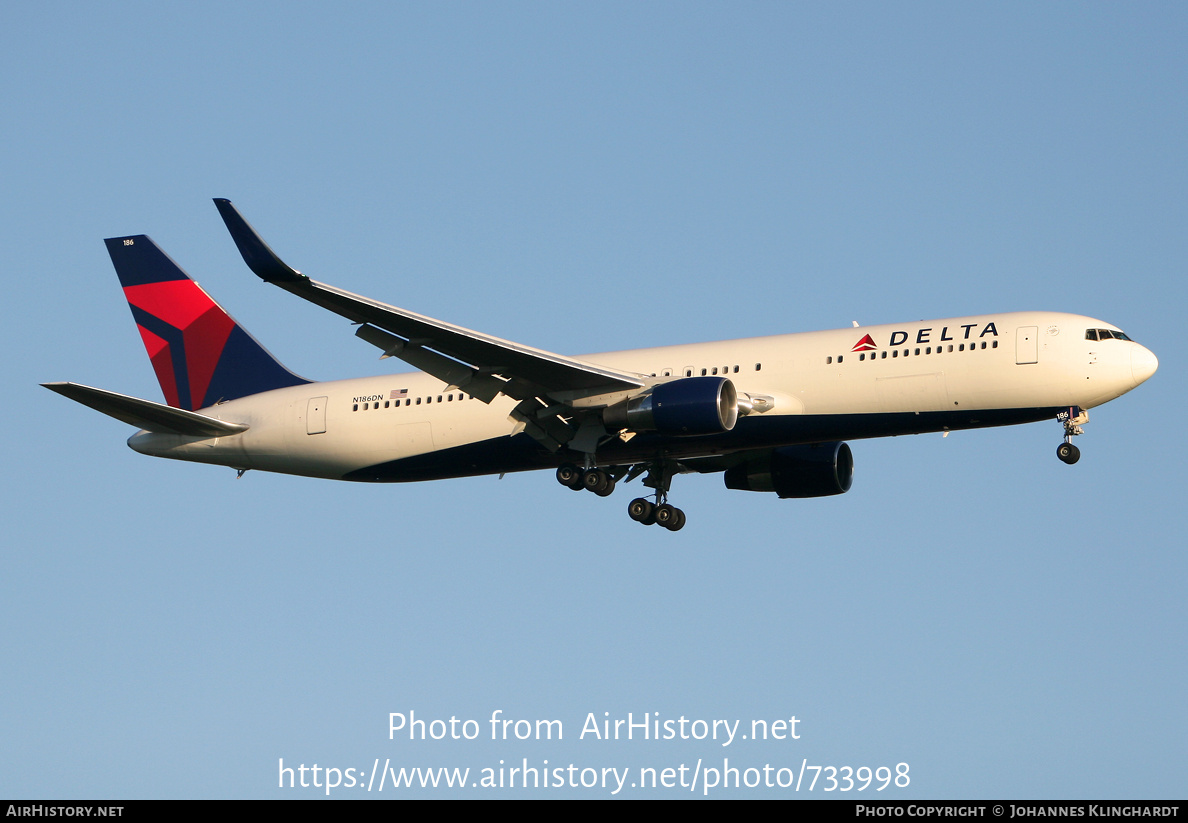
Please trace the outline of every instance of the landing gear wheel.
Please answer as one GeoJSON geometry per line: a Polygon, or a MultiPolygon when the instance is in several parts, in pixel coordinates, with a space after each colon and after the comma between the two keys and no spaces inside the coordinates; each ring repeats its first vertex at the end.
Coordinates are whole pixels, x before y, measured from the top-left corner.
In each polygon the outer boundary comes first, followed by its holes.
{"type": "Polygon", "coordinates": [[[1057,449],[1057,455],[1060,460],[1069,465],[1075,464],[1080,459],[1080,452],[1078,447],[1070,443],[1061,443],[1057,449]]]}
{"type": "Polygon", "coordinates": [[[655,522],[655,506],[649,501],[644,498],[635,498],[629,505],[628,509],[629,517],[635,521],[647,525],[655,522]]]}
{"type": "Polygon", "coordinates": [[[564,464],[557,469],[556,475],[558,482],[562,485],[574,490],[580,490],[584,487],[585,473],[579,468],[572,464],[564,464]]]}
{"type": "Polygon", "coordinates": [[[655,508],[655,516],[656,524],[668,528],[669,524],[675,520],[675,507],[665,504],[661,504],[655,508]]]}
{"type": "Polygon", "coordinates": [[[673,525],[669,526],[669,529],[674,532],[682,529],[686,522],[686,516],[682,509],[676,509],[677,517],[677,522],[673,525]]]}
{"type": "Polygon", "coordinates": [[[586,489],[604,497],[610,494],[614,489],[614,481],[607,472],[600,469],[592,469],[585,472],[583,483],[586,489]]]}
{"type": "Polygon", "coordinates": [[[678,531],[685,523],[685,515],[680,509],[665,503],[655,508],[655,523],[671,531],[678,531]]]}

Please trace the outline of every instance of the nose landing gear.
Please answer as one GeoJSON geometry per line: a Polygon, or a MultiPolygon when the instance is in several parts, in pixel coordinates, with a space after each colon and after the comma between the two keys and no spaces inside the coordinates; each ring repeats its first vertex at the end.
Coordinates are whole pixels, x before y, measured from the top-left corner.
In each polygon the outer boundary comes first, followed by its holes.
{"type": "Polygon", "coordinates": [[[1060,413],[1057,418],[1063,425],[1065,434],[1064,441],[1057,447],[1057,456],[1063,462],[1070,465],[1075,464],[1080,458],[1080,451],[1078,447],[1072,444],[1072,437],[1083,433],[1082,426],[1088,422],[1088,413],[1079,407],[1073,406],[1060,413]]]}

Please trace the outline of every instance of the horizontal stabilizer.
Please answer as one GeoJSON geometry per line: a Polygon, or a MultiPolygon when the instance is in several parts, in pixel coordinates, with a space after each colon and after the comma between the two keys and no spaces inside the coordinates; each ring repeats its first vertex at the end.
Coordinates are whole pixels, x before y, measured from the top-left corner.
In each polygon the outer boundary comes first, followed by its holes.
{"type": "Polygon", "coordinates": [[[46,388],[123,422],[152,432],[204,437],[228,436],[247,430],[249,425],[222,421],[205,415],[134,397],[70,382],[56,382],[41,384],[46,388]]]}

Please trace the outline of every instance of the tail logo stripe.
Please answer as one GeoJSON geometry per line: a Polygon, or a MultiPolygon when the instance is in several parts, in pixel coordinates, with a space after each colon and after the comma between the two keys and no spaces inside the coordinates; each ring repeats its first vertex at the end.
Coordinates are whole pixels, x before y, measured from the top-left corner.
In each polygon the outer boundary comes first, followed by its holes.
{"type": "Polygon", "coordinates": [[[177,383],[173,368],[171,348],[168,342],[157,335],[138,322],[137,327],[149,356],[150,360],[166,398],[167,404],[176,408],[181,408],[180,400],[177,393],[177,383]]]}
{"type": "MultiPolygon", "coordinates": [[[[208,405],[206,393],[234,323],[197,284],[190,280],[179,280],[125,287],[124,291],[130,305],[150,316],[170,329],[166,339],[178,341],[174,359],[180,354],[185,360],[185,368],[167,376],[179,401],[182,393],[175,379],[185,374],[188,380],[189,400],[187,408],[194,410],[208,405]]],[[[157,369],[162,386],[166,386],[166,375],[157,369]]],[[[157,363],[150,348],[150,360],[157,363]]]]}
{"type": "Polygon", "coordinates": [[[159,318],[135,306],[129,306],[148,348],[148,342],[145,333],[163,342],[165,348],[160,348],[155,355],[150,352],[150,358],[168,403],[187,410],[195,410],[200,407],[192,402],[183,333],[159,318]]]}
{"type": "Polygon", "coordinates": [[[179,329],[184,329],[213,306],[214,302],[193,280],[178,280],[125,287],[124,292],[128,302],[164,320],[179,329]]]}
{"type": "Polygon", "coordinates": [[[206,398],[207,392],[224,351],[228,339],[236,323],[216,306],[212,305],[210,309],[185,328],[182,333],[185,344],[185,354],[192,398],[204,408],[220,398],[206,398]]]}

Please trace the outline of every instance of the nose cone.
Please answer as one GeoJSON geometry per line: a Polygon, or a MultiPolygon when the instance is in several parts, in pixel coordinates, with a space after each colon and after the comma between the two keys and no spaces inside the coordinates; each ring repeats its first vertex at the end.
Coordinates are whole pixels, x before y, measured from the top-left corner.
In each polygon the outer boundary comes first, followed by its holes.
{"type": "Polygon", "coordinates": [[[1135,387],[1154,375],[1158,367],[1158,361],[1155,355],[1145,347],[1136,344],[1132,351],[1132,375],[1135,387]]]}

